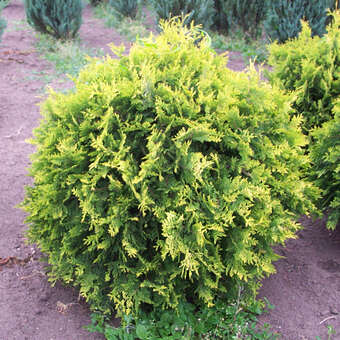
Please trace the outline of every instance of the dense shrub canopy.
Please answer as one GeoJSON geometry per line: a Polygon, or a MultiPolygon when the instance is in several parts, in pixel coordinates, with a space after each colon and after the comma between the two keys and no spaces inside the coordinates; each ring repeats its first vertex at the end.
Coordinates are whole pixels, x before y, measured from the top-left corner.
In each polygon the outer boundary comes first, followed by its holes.
{"type": "Polygon", "coordinates": [[[333,22],[327,29],[327,34],[322,38],[312,36],[311,28],[304,22],[302,31],[298,38],[281,45],[275,43],[270,46],[269,64],[275,69],[269,75],[271,82],[277,84],[287,91],[292,91],[295,96],[293,105],[296,110],[295,114],[302,115],[304,119],[303,128],[304,133],[310,135],[311,143],[311,155],[315,166],[310,173],[312,178],[322,190],[322,196],[319,202],[319,207],[324,210],[330,207],[331,213],[327,224],[329,228],[334,229],[339,219],[339,149],[340,137],[338,113],[339,109],[340,85],[340,13],[333,13],[333,22]]]}
{"type": "Polygon", "coordinates": [[[38,32],[51,35],[59,39],[70,39],[75,37],[81,25],[82,13],[82,5],[81,0],[25,0],[25,10],[28,23],[38,32]]]}
{"type": "Polygon", "coordinates": [[[246,74],[233,72],[225,67],[227,61],[224,56],[217,56],[209,47],[207,41],[196,28],[183,28],[179,21],[162,24],[164,31],[159,37],[138,41],[132,48],[129,55],[117,59],[93,60],[76,81],[76,90],[66,94],[52,93],[42,108],[43,119],[32,142],[37,146],[30,172],[35,184],[28,188],[23,206],[29,213],[29,237],[49,256],[51,280],[62,279],[77,286],[94,307],[109,311],[116,307],[119,313],[137,313],[140,307],[175,308],[180,300],[199,301],[210,306],[219,298],[231,297],[240,285],[256,290],[257,279],[274,271],[271,261],[277,258],[270,246],[292,237],[297,229],[296,216],[313,208],[310,198],[316,193],[312,186],[299,177],[309,163],[303,149],[306,139],[299,129],[300,118],[290,119],[289,97],[276,88],[261,82],[257,73],[253,70],[246,74]]]}
{"type": "Polygon", "coordinates": [[[277,84],[287,91],[295,91],[296,97],[294,104],[297,114],[302,114],[304,118],[303,130],[307,135],[313,127],[320,127],[322,123],[334,118],[333,106],[334,108],[334,100],[338,98],[340,94],[340,14],[334,14],[334,21],[332,25],[328,26],[326,35],[322,38],[316,36],[312,37],[311,29],[307,23],[303,23],[303,28],[298,38],[294,39],[283,44],[273,43],[269,48],[270,53],[268,62],[273,68],[273,72],[269,73],[269,77],[272,83],[277,84]]]}
{"type": "Polygon", "coordinates": [[[321,128],[314,130],[313,135],[315,141],[311,149],[311,157],[314,163],[312,177],[316,182],[316,183],[322,190],[322,198],[320,201],[320,207],[324,209],[329,209],[328,214],[327,227],[330,229],[335,229],[340,220],[340,101],[338,100],[334,109],[335,115],[333,119],[325,123],[321,128]]]}

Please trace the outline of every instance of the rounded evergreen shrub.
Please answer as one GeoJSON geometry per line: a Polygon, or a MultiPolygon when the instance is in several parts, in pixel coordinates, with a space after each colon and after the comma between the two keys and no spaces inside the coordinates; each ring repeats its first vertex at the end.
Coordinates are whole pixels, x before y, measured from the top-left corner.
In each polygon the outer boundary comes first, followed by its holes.
{"type": "Polygon", "coordinates": [[[25,10],[28,23],[38,32],[51,35],[58,39],[71,39],[75,37],[81,25],[82,13],[82,5],[81,0],[25,0],[25,10]]]}
{"type": "Polygon", "coordinates": [[[303,131],[307,134],[315,127],[319,127],[325,122],[334,117],[334,102],[340,94],[340,13],[333,13],[334,20],[331,25],[327,27],[327,34],[322,38],[316,36],[312,37],[311,29],[307,23],[303,23],[302,31],[297,38],[283,44],[273,43],[269,48],[269,57],[268,61],[269,65],[273,67],[273,71],[268,74],[271,82],[277,84],[286,91],[295,91],[296,98],[293,104],[297,114],[301,114],[304,118],[303,131]]]}
{"type": "Polygon", "coordinates": [[[340,222],[340,99],[334,107],[335,115],[333,119],[323,124],[321,128],[316,129],[312,134],[315,139],[315,142],[311,148],[311,157],[314,164],[312,174],[312,178],[322,190],[322,196],[319,202],[321,209],[328,210],[327,228],[331,229],[335,229],[340,222]]]}
{"type": "Polygon", "coordinates": [[[271,261],[279,258],[270,247],[294,236],[299,227],[296,217],[313,209],[311,201],[316,191],[311,184],[300,178],[310,163],[303,150],[306,140],[299,127],[300,118],[290,119],[289,97],[279,89],[261,81],[255,69],[246,74],[233,72],[225,67],[227,60],[210,49],[207,38],[196,27],[184,28],[179,20],[163,23],[163,34],[138,41],[132,48],[129,55],[118,59],[92,60],[75,81],[75,90],[65,94],[52,92],[42,107],[43,119],[32,142],[37,148],[29,171],[35,182],[27,191],[23,206],[28,213],[29,239],[37,244],[48,257],[51,281],[59,279],[80,287],[80,293],[95,307],[107,312],[116,309],[119,314],[138,314],[140,310],[158,310],[162,308],[176,308],[180,300],[211,306],[219,299],[233,298],[241,286],[255,293],[260,278],[275,271],[271,261]]]}

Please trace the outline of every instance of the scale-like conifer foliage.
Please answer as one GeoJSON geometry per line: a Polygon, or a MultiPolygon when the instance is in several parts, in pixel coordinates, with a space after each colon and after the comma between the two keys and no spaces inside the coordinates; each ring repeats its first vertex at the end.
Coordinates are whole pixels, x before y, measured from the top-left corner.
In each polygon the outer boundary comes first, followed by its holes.
{"type": "Polygon", "coordinates": [[[273,68],[273,72],[269,73],[269,77],[272,83],[275,83],[287,91],[294,91],[296,94],[294,105],[297,114],[301,114],[304,118],[303,131],[307,134],[315,127],[319,127],[325,122],[333,118],[334,114],[333,110],[335,101],[340,95],[340,13],[333,13],[333,23],[327,27],[327,33],[323,39],[317,36],[312,37],[311,29],[307,23],[303,23],[302,31],[297,38],[283,44],[273,43],[269,48],[270,55],[268,62],[273,68]]]}
{"type": "Polygon", "coordinates": [[[340,101],[338,100],[334,110],[335,114],[334,118],[327,122],[320,128],[315,130],[313,134],[315,141],[311,149],[311,157],[314,163],[312,177],[316,182],[316,183],[322,190],[322,197],[320,201],[320,208],[328,211],[327,227],[330,229],[335,229],[340,222],[340,101]]]}
{"type": "Polygon", "coordinates": [[[323,38],[313,37],[311,30],[307,23],[303,24],[302,31],[298,38],[280,45],[276,43],[271,45],[270,50],[269,64],[273,67],[274,71],[270,73],[271,82],[277,84],[287,91],[295,93],[295,98],[293,105],[296,111],[295,113],[304,116],[303,130],[305,134],[309,134],[312,142],[310,148],[314,166],[310,176],[322,190],[322,194],[319,204],[320,209],[325,210],[330,208],[331,213],[327,224],[329,228],[334,229],[339,219],[339,145],[340,141],[339,120],[339,112],[340,82],[340,13],[333,13],[333,22],[327,29],[327,33],[323,38]]]}
{"type": "Polygon", "coordinates": [[[81,0],[25,0],[25,10],[28,23],[36,30],[42,33],[51,35],[58,39],[70,39],[75,37],[81,25],[82,11],[82,5],[81,0]]]}
{"type": "Polygon", "coordinates": [[[137,313],[140,308],[176,308],[180,300],[211,305],[218,299],[232,298],[240,285],[256,291],[257,279],[274,272],[272,261],[278,257],[270,247],[293,236],[299,227],[296,217],[314,208],[310,200],[315,194],[313,187],[299,177],[310,162],[303,149],[306,139],[299,129],[300,118],[290,119],[289,97],[277,88],[261,82],[254,69],[248,74],[234,72],[226,68],[226,58],[215,54],[197,28],[184,28],[180,22],[163,23],[164,32],[160,35],[136,42],[128,55],[117,59],[93,60],[75,82],[76,89],[66,94],[52,92],[42,107],[43,120],[32,141],[37,148],[30,171],[35,183],[28,188],[23,206],[28,213],[29,237],[48,257],[51,268],[50,277],[52,281],[59,279],[80,287],[80,292],[94,307],[109,311],[117,309],[120,314],[137,313]]]}

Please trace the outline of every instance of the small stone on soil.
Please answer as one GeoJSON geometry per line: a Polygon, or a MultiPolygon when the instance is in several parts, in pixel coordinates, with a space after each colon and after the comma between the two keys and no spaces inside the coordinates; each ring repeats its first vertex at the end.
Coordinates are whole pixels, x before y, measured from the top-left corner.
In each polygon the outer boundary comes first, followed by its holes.
{"type": "Polygon", "coordinates": [[[331,306],[329,310],[330,310],[330,313],[334,315],[338,315],[339,314],[338,310],[334,307],[331,306]]]}

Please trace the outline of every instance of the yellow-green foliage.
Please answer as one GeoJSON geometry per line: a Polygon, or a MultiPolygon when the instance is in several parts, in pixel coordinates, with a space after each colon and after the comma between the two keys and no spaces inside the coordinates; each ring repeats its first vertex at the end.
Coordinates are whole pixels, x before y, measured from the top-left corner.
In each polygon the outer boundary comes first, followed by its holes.
{"type": "Polygon", "coordinates": [[[314,163],[312,178],[316,180],[316,184],[322,189],[322,198],[320,201],[320,207],[324,209],[329,208],[327,226],[330,229],[335,229],[340,220],[340,100],[338,100],[334,108],[335,117],[320,128],[315,130],[313,134],[315,141],[311,149],[311,157],[314,163]]]}
{"type": "Polygon", "coordinates": [[[274,272],[272,261],[277,258],[271,246],[294,236],[297,229],[296,216],[313,208],[310,198],[314,196],[316,189],[300,178],[309,162],[303,148],[306,141],[299,128],[300,118],[290,118],[289,98],[278,89],[260,81],[258,74],[253,70],[246,74],[233,72],[225,67],[227,61],[224,56],[217,56],[196,27],[184,28],[180,22],[163,23],[164,31],[161,35],[137,42],[128,55],[117,59],[93,60],[75,81],[76,89],[66,94],[52,93],[42,107],[43,120],[32,141],[37,147],[30,171],[35,183],[28,188],[23,206],[28,213],[29,236],[48,256],[51,266],[50,279],[60,279],[79,287],[82,295],[95,307],[108,312],[117,309],[120,314],[138,313],[140,308],[176,308],[179,302],[188,300],[211,305],[218,299],[232,298],[240,284],[256,291],[257,279],[274,272]]]}
{"type": "Polygon", "coordinates": [[[296,91],[296,99],[293,104],[297,114],[302,114],[304,118],[303,130],[307,135],[313,127],[319,127],[334,116],[333,108],[335,99],[339,98],[340,92],[340,12],[332,14],[334,17],[333,24],[327,28],[327,34],[321,38],[317,36],[312,37],[312,33],[310,28],[307,23],[302,23],[302,31],[298,37],[283,44],[273,43],[269,48],[270,54],[268,63],[273,67],[273,71],[269,75],[271,82],[277,84],[284,89],[288,91],[296,91]]]}

